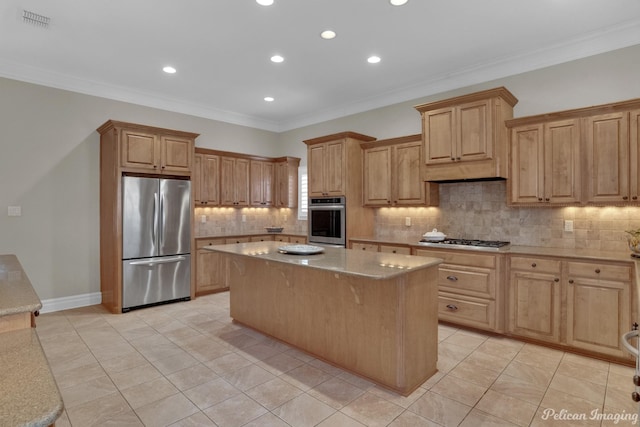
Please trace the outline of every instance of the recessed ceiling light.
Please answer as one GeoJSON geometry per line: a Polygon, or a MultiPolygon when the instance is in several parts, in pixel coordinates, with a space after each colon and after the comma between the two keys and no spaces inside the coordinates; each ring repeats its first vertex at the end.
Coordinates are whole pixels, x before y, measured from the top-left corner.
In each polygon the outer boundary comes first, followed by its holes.
{"type": "Polygon", "coordinates": [[[381,60],[381,58],[377,56],[373,55],[375,56],[371,56],[367,59],[367,63],[368,62],[372,64],[375,64],[380,62],[381,60]]]}
{"type": "Polygon", "coordinates": [[[256,2],[260,5],[265,6],[269,6],[273,4],[274,2],[274,0],[256,0],[256,2]]]}
{"type": "Polygon", "coordinates": [[[165,66],[164,68],[163,66],[163,71],[168,74],[172,74],[176,73],[177,70],[174,67],[170,66],[165,66]]]}
{"type": "Polygon", "coordinates": [[[273,97],[269,96],[265,97],[264,96],[264,101],[269,102],[273,102],[275,99],[273,97]]]}
{"type": "Polygon", "coordinates": [[[390,4],[394,6],[400,6],[406,4],[408,0],[390,0],[390,4]]]}
{"type": "Polygon", "coordinates": [[[320,33],[321,38],[328,40],[332,39],[336,37],[336,33],[332,30],[326,30],[320,33]]]}
{"type": "Polygon", "coordinates": [[[272,62],[276,63],[280,63],[284,61],[284,58],[282,56],[278,55],[275,55],[270,58],[272,62]]]}

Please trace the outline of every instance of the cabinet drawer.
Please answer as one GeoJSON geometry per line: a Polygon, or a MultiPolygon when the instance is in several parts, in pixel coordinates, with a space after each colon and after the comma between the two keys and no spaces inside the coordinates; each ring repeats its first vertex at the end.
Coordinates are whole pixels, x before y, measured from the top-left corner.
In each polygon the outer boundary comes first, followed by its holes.
{"type": "Polygon", "coordinates": [[[197,239],[196,242],[196,248],[198,249],[202,248],[206,246],[216,245],[220,245],[225,244],[225,239],[221,238],[214,238],[210,239],[197,239]]]}
{"type": "Polygon", "coordinates": [[[250,237],[238,237],[234,238],[226,238],[225,240],[225,244],[243,243],[247,243],[250,242],[250,237]]]}
{"type": "Polygon", "coordinates": [[[389,253],[394,253],[399,254],[410,255],[411,253],[411,248],[409,247],[396,246],[386,245],[381,245],[379,246],[379,250],[380,252],[389,253]]]}
{"type": "Polygon", "coordinates": [[[569,278],[576,276],[598,279],[602,279],[626,281],[630,281],[632,277],[631,272],[631,267],[626,265],[620,265],[602,264],[595,262],[591,263],[569,262],[567,264],[569,278]]]}
{"type": "Polygon", "coordinates": [[[307,242],[307,241],[306,237],[302,236],[289,236],[288,238],[290,243],[301,244],[306,244],[307,242]]]}
{"type": "Polygon", "coordinates": [[[443,259],[446,264],[455,264],[459,265],[489,268],[496,268],[496,256],[494,255],[471,253],[474,252],[470,250],[458,251],[449,251],[429,250],[419,248],[421,249],[416,249],[415,254],[418,256],[434,257],[443,259]]]}
{"type": "Polygon", "coordinates": [[[378,252],[378,248],[379,248],[377,244],[357,243],[353,243],[351,248],[354,250],[378,252]]]}
{"type": "Polygon", "coordinates": [[[456,293],[484,298],[494,299],[496,286],[495,270],[469,267],[470,268],[456,266],[455,268],[447,264],[440,264],[438,272],[438,279],[439,289],[456,293]]]}
{"type": "Polygon", "coordinates": [[[274,236],[274,241],[279,242],[288,242],[290,241],[288,236],[279,235],[275,235],[277,236],[274,236]]]}
{"type": "Polygon", "coordinates": [[[527,257],[521,257],[518,256],[510,258],[510,269],[532,272],[540,272],[561,274],[561,261],[541,258],[527,257]]]}
{"type": "Polygon", "coordinates": [[[470,326],[475,328],[495,330],[496,321],[495,301],[470,297],[463,297],[442,292],[439,294],[438,311],[440,320],[449,321],[453,323],[470,326]]]}
{"type": "Polygon", "coordinates": [[[250,239],[251,242],[270,241],[274,241],[274,236],[270,235],[267,235],[263,236],[251,236],[250,239]]]}

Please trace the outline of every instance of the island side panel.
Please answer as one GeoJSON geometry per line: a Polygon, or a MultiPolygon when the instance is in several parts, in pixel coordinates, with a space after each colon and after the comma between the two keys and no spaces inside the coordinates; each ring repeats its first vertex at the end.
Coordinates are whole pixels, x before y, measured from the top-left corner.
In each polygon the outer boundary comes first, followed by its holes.
{"type": "Polygon", "coordinates": [[[230,287],[231,316],[237,321],[309,352],[327,361],[369,378],[404,394],[414,389],[435,372],[437,353],[437,308],[432,304],[419,308],[422,303],[437,299],[434,273],[430,276],[434,281],[431,286],[421,281],[428,280],[427,271],[437,268],[425,269],[383,280],[374,280],[360,276],[340,274],[331,271],[235,255],[224,255],[230,287]],[[430,315],[423,314],[433,306],[430,315]]]}

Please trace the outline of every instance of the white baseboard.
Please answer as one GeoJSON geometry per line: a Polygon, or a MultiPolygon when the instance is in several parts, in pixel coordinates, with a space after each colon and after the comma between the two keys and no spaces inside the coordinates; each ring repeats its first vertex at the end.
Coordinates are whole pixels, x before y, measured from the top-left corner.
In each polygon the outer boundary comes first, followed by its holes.
{"type": "Polygon", "coordinates": [[[101,304],[101,292],[96,292],[94,293],[90,293],[65,297],[55,298],[45,300],[41,300],[43,306],[39,313],[46,313],[87,306],[101,304]]]}

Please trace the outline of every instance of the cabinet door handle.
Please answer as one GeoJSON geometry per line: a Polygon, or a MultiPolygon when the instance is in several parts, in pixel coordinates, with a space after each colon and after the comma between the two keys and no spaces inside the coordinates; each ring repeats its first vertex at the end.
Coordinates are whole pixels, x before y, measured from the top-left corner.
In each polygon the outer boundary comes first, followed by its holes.
{"type": "Polygon", "coordinates": [[[538,201],[542,201],[543,200],[540,196],[538,199],[538,201]]]}
{"type": "Polygon", "coordinates": [[[632,200],[636,200],[639,198],[637,196],[633,196],[632,199],[632,200]]]}
{"type": "Polygon", "coordinates": [[[545,198],[545,201],[548,202],[550,201],[550,198],[545,198]]]}
{"type": "Polygon", "coordinates": [[[455,161],[455,157],[452,156],[451,159],[453,161],[455,161]]]}
{"type": "Polygon", "coordinates": [[[595,273],[599,274],[601,271],[599,268],[596,268],[595,271],[595,273]]]}
{"type": "Polygon", "coordinates": [[[623,198],[622,196],[623,200],[628,200],[628,196],[623,196],[623,198]]]}
{"type": "Polygon", "coordinates": [[[458,309],[457,305],[449,304],[445,307],[449,310],[453,311],[457,311],[458,309]]]}
{"type": "Polygon", "coordinates": [[[531,267],[535,268],[536,266],[537,268],[537,264],[535,262],[531,264],[531,267]]]}
{"type": "Polygon", "coordinates": [[[560,279],[558,278],[554,278],[554,282],[559,282],[560,279]]]}
{"type": "Polygon", "coordinates": [[[452,281],[458,281],[458,278],[455,276],[453,276],[449,275],[451,276],[447,276],[447,280],[452,281]]]}
{"type": "Polygon", "coordinates": [[[575,283],[574,282],[573,278],[572,280],[571,278],[568,282],[571,284],[575,283]]]}

